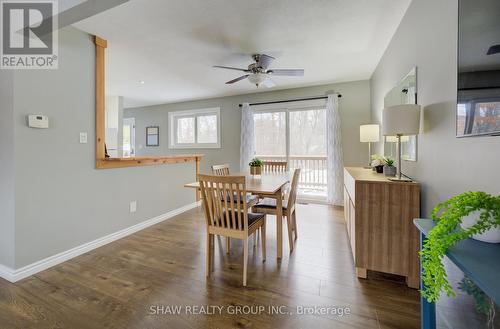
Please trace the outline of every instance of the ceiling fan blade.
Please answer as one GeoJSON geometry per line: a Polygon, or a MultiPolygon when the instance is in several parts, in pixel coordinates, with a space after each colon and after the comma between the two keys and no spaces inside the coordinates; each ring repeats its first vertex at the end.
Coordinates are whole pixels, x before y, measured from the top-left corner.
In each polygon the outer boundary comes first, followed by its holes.
{"type": "Polygon", "coordinates": [[[246,72],[251,72],[247,69],[235,68],[234,67],[220,66],[216,65],[212,67],[216,68],[220,68],[234,70],[246,72]]]}
{"type": "Polygon", "coordinates": [[[276,76],[303,76],[304,74],[304,69],[273,69],[268,71],[268,73],[269,73],[276,76]]]}
{"type": "Polygon", "coordinates": [[[491,55],[495,54],[500,53],[500,44],[496,44],[498,45],[494,45],[489,48],[487,52],[487,55],[491,55]]]}
{"type": "Polygon", "coordinates": [[[268,78],[262,82],[263,85],[268,88],[271,88],[276,86],[275,82],[270,78],[268,78]]]}
{"type": "Polygon", "coordinates": [[[275,58],[268,55],[263,54],[259,54],[261,55],[258,55],[258,60],[257,65],[266,70],[268,69],[270,65],[275,59],[275,58]]]}
{"type": "Polygon", "coordinates": [[[250,75],[246,74],[248,75],[244,75],[237,78],[229,81],[225,83],[228,84],[232,84],[239,81],[244,79],[248,77],[250,75]]]}

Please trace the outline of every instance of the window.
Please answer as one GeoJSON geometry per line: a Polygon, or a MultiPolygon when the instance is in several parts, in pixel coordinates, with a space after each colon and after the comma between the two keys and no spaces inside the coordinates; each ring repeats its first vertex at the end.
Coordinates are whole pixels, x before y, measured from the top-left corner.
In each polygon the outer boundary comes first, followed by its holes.
{"type": "Polygon", "coordinates": [[[197,110],[169,112],[170,142],[170,148],[221,148],[220,127],[220,108],[210,108],[197,110]]]}
{"type": "Polygon", "coordinates": [[[308,109],[306,110],[289,111],[290,137],[290,156],[326,156],[326,109],[308,109]]]}
{"type": "Polygon", "coordinates": [[[276,111],[274,112],[257,112],[254,114],[255,142],[256,154],[263,156],[276,158],[276,160],[286,160],[286,112],[276,111]]]}

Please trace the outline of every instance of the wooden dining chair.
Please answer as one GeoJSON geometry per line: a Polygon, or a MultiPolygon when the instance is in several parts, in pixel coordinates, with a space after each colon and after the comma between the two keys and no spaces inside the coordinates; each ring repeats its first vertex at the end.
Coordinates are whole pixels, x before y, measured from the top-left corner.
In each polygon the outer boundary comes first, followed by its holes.
{"type": "Polygon", "coordinates": [[[246,198],[240,196],[246,196],[246,185],[244,176],[220,176],[198,175],[206,218],[206,274],[208,278],[213,269],[214,247],[214,236],[219,235],[237,239],[243,240],[243,286],[247,285],[248,242],[249,238],[257,229],[261,228],[261,237],[262,257],[264,262],[266,257],[266,213],[254,213],[248,212],[249,209],[246,198]]]}
{"type": "MultiPolygon", "coordinates": [[[[287,220],[288,235],[289,241],[290,252],[294,251],[293,250],[294,241],[293,234],[295,234],[295,239],[297,239],[298,235],[297,231],[296,214],[295,208],[296,202],[297,191],[300,174],[300,169],[295,169],[293,175],[290,191],[287,197],[283,201],[282,206],[282,210],[283,216],[286,216],[287,220]]],[[[256,205],[252,207],[252,211],[260,213],[264,213],[269,214],[276,215],[277,211],[276,204],[276,199],[272,198],[264,198],[256,205]]]]}
{"type": "Polygon", "coordinates": [[[218,165],[212,165],[212,171],[214,175],[221,176],[225,176],[230,175],[229,164],[222,164],[218,165]]]}
{"type": "MultiPolygon", "coordinates": [[[[213,175],[220,176],[226,176],[230,175],[229,164],[222,164],[218,165],[212,165],[212,169],[213,175]]],[[[258,196],[254,197],[249,197],[247,200],[249,208],[250,207],[254,205],[258,202],[258,196]]],[[[230,252],[231,244],[230,237],[226,237],[226,253],[229,254],[230,252]]],[[[254,247],[256,246],[256,242],[258,238],[258,235],[259,231],[257,231],[253,238],[254,242],[254,247]]]]}
{"type": "Polygon", "coordinates": [[[283,173],[287,171],[288,171],[288,163],[285,161],[263,161],[263,167],[262,169],[264,173],[283,173]]]}

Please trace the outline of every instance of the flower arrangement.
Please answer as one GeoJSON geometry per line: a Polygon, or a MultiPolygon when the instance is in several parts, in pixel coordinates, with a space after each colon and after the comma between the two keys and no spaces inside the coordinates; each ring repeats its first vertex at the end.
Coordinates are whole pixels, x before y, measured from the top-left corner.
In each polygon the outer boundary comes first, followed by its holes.
{"type": "Polygon", "coordinates": [[[376,167],[379,166],[384,165],[384,157],[380,155],[376,154],[374,154],[371,156],[372,162],[371,160],[371,165],[372,167],[376,167]]]}
{"type": "Polygon", "coordinates": [[[252,175],[261,175],[262,171],[263,161],[257,158],[253,158],[251,162],[249,163],[251,176],[252,175]]]}
{"type": "Polygon", "coordinates": [[[257,158],[253,158],[249,164],[249,166],[254,167],[259,167],[263,165],[263,161],[257,158]]]}

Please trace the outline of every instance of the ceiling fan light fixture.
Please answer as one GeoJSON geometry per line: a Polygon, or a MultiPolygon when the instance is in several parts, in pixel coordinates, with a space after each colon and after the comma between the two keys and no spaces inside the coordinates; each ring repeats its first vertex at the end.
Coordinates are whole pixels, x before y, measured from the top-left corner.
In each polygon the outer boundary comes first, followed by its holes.
{"type": "Polygon", "coordinates": [[[266,74],[262,73],[256,73],[248,76],[248,78],[249,82],[257,86],[257,87],[262,83],[268,78],[266,74]]]}

